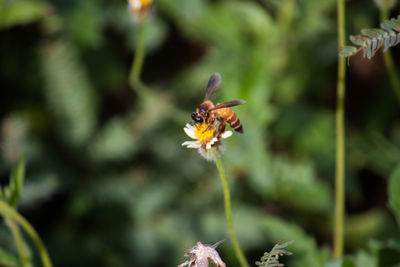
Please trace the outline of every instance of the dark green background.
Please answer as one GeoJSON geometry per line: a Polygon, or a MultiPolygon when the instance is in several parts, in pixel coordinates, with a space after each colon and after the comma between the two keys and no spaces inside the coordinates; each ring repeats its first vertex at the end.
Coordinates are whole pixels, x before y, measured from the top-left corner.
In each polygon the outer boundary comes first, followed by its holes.
{"type": "MultiPolygon", "coordinates": [[[[46,244],[55,266],[175,266],[184,261],[184,247],[192,247],[197,240],[210,244],[222,239],[228,239],[218,249],[228,266],[238,266],[227,231],[221,182],[214,165],[203,160],[195,150],[183,148],[180,144],[189,139],[182,130],[191,113],[203,98],[206,84],[211,74],[219,71],[224,83],[214,100],[222,102],[239,97],[248,102],[235,109],[244,126],[244,135],[235,134],[225,142],[226,150],[223,159],[230,180],[235,231],[249,261],[253,263],[282,238],[296,241],[288,249],[295,254],[282,260],[290,266],[322,266],[331,258],[335,145],[334,121],[337,66],[336,3],[332,0],[207,1],[203,0],[158,0],[146,30],[146,56],[142,78],[154,94],[140,94],[128,86],[128,76],[134,54],[137,30],[127,10],[127,2],[102,0],[68,1],[0,0],[0,116],[1,130],[0,183],[7,184],[11,169],[22,154],[27,159],[27,175],[19,210],[36,228],[46,244]]],[[[358,55],[352,58],[347,69],[346,114],[346,253],[352,255],[357,266],[394,266],[399,233],[395,218],[388,207],[387,180],[400,160],[400,140],[399,105],[390,86],[380,51],[371,61],[358,55]]],[[[358,34],[362,28],[379,27],[379,11],[373,1],[347,1],[347,34],[358,34]]],[[[7,227],[0,228],[0,247],[10,251],[16,251],[7,227]]],[[[396,64],[400,56],[396,47],[392,51],[396,64]]]]}

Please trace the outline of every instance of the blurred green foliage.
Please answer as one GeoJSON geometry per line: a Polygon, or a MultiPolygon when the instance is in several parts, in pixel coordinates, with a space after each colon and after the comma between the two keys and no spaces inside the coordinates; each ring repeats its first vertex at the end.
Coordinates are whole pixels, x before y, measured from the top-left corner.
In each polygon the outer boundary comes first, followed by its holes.
{"type": "Polygon", "coordinates": [[[22,191],[25,175],[25,163],[24,159],[20,159],[17,164],[12,171],[11,174],[9,181],[9,186],[5,186],[4,188],[0,188],[0,200],[4,201],[8,204],[13,207],[16,207],[20,198],[22,191]]]}
{"type": "MultiPolygon", "coordinates": [[[[206,83],[213,72],[221,72],[223,83],[215,101],[224,101],[241,97],[248,102],[234,109],[244,125],[244,135],[236,134],[225,142],[227,148],[223,158],[232,187],[234,229],[249,261],[253,263],[282,238],[296,241],[289,247],[293,255],[282,259],[288,266],[324,266],[330,258],[332,231],[334,156],[334,113],[336,82],[337,44],[335,26],[335,0],[271,1],[156,0],[154,13],[146,26],[146,43],[148,54],[144,62],[143,79],[152,93],[144,94],[129,88],[128,79],[137,37],[136,26],[127,10],[127,1],[0,0],[0,114],[1,132],[0,183],[8,186],[11,169],[23,154],[27,163],[25,185],[19,208],[37,229],[46,244],[55,266],[174,266],[183,261],[184,246],[191,247],[198,241],[211,244],[228,237],[224,213],[222,190],[214,165],[203,161],[195,151],[182,148],[180,144],[188,138],[181,129],[190,119],[190,114],[203,98],[206,83]]],[[[389,193],[392,210],[388,209],[387,181],[400,159],[400,123],[397,115],[399,106],[391,90],[378,53],[371,61],[354,56],[348,68],[346,113],[347,125],[346,250],[355,266],[392,266],[397,259],[399,233],[395,218],[399,216],[397,186],[398,174],[393,174],[389,193]]],[[[349,1],[347,10],[348,28],[352,33],[376,25],[379,11],[372,1],[349,1]]],[[[0,227],[0,264],[12,266],[16,249],[8,232],[0,227]]],[[[227,265],[237,266],[230,241],[217,248],[227,265]]],[[[398,63],[398,51],[393,48],[394,57],[398,63]]],[[[340,266],[350,266],[346,259],[340,266]]]]}

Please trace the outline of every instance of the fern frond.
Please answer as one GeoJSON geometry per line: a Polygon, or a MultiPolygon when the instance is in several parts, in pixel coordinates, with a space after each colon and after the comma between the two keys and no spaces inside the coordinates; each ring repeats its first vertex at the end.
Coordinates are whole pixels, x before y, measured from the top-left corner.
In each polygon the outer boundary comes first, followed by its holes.
{"type": "Polygon", "coordinates": [[[278,258],[284,255],[292,255],[292,252],[286,250],[285,248],[294,242],[294,240],[289,241],[282,244],[280,240],[275,246],[274,246],[270,252],[265,252],[263,256],[261,257],[261,261],[257,261],[256,264],[257,266],[264,267],[284,266],[284,264],[280,263],[278,258]]]}
{"type": "Polygon", "coordinates": [[[383,52],[385,52],[388,48],[396,46],[400,41],[400,14],[397,18],[393,18],[385,21],[380,24],[381,29],[362,29],[359,35],[350,36],[351,42],[357,46],[345,46],[340,48],[339,56],[343,57],[350,57],[356,54],[362,50],[363,52],[363,57],[370,59],[374,56],[379,49],[383,46],[383,52]]]}

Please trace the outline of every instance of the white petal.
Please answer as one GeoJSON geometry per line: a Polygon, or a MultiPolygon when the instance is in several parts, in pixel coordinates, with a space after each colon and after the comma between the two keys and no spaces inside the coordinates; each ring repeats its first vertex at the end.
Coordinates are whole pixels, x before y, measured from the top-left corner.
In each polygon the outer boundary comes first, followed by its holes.
{"type": "Polygon", "coordinates": [[[191,124],[187,123],[185,126],[186,128],[190,128],[189,129],[194,131],[195,129],[195,127],[191,124]]]}
{"type": "Polygon", "coordinates": [[[186,124],[186,127],[184,129],[185,133],[191,138],[193,139],[197,139],[194,132],[195,132],[195,128],[191,125],[190,124],[186,124]]]}
{"type": "Polygon", "coordinates": [[[211,143],[207,143],[206,146],[207,151],[208,150],[211,149],[211,143]]]}
{"type": "Polygon", "coordinates": [[[197,141],[184,141],[186,142],[182,143],[182,146],[186,146],[188,148],[196,148],[196,149],[201,147],[201,144],[197,141]]]}
{"type": "Polygon", "coordinates": [[[136,10],[140,9],[142,4],[141,3],[140,1],[136,0],[129,0],[129,5],[132,10],[136,10]]]}
{"type": "Polygon", "coordinates": [[[215,142],[216,141],[218,140],[215,138],[214,137],[211,141],[206,144],[206,148],[207,150],[212,148],[211,147],[215,142]]]}
{"type": "Polygon", "coordinates": [[[226,131],[221,135],[222,139],[225,139],[231,136],[232,135],[232,131],[226,131]]]}
{"type": "Polygon", "coordinates": [[[209,141],[207,145],[209,144],[210,146],[211,147],[214,143],[218,141],[218,138],[217,137],[213,137],[213,139],[209,141]]]}

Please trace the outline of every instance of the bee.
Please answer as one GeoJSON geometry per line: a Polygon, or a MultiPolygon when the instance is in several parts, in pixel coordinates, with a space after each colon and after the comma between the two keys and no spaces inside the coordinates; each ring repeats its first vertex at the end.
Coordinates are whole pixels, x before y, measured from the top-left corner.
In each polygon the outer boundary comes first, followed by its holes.
{"type": "Polygon", "coordinates": [[[221,83],[221,75],[217,72],[211,76],[207,85],[206,90],[205,96],[203,101],[196,109],[196,111],[191,114],[191,118],[192,118],[195,124],[199,124],[204,123],[210,124],[209,128],[210,127],[214,126],[217,121],[221,122],[218,128],[217,137],[219,137],[225,130],[225,121],[229,124],[232,129],[240,133],[243,133],[243,128],[240,121],[238,117],[235,113],[230,107],[236,106],[245,103],[245,100],[237,99],[215,105],[215,107],[213,103],[210,99],[214,92],[220,87],[221,83]]]}

